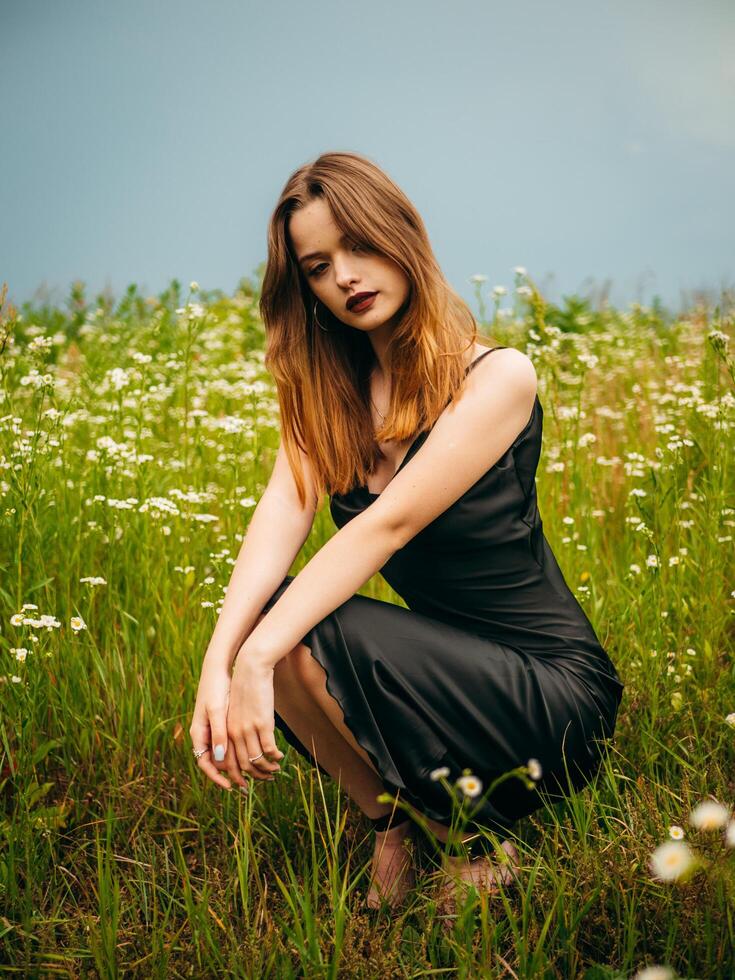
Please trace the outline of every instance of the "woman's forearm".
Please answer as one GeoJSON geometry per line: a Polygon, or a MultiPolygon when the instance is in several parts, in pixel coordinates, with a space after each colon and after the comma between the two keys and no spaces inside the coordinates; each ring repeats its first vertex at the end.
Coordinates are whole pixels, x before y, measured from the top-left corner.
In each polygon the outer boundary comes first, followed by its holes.
{"type": "Polygon", "coordinates": [[[397,534],[380,518],[373,516],[369,508],[351,520],[327,541],[296,576],[243,645],[240,656],[253,657],[272,667],[300,642],[313,626],[347,600],[379,570],[400,546],[397,534]]]}
{"type": "Polygon", "coordinates": [[[265,604],[285,577],[311,529],[311,522],[296,508],[290,507],[275,495],[269,495],[267,489],[259,500],[249,524],[232,573],[217,623],[206,650],[206,661],[230,667],[240,646],[252,629],[265,604]]]}

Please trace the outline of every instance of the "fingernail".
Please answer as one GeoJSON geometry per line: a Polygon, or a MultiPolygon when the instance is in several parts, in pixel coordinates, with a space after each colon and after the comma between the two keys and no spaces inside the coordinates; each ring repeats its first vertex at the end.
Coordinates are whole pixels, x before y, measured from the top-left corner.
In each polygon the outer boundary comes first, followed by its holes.
{"type": "Polygon", "coordinates": [[[225,756],[225,748],[222,744],[217,744],[214,748],[214,759],[219,762],[223,761],[225,756]]]}

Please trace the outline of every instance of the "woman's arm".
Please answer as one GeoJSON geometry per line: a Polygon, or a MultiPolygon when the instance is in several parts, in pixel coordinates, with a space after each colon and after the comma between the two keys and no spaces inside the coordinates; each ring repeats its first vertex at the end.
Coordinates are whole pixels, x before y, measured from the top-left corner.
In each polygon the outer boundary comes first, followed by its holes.
{"type": "MultiPolygon", "coordinates": [[[[194,750],[213,749],[198,756],[197,764],[208,777],[223,788],[230,789],[231,785],[215,764],[219,762],[238,786],[246,787],[236,756],[227,736],[227,714],[231,688],[230,668],[242,641],[251,631],[266,602],[283,580],[312,527],[316,504],[308,460],[302,455],[307,487],[307,504],[301,507],[285,451],[281,445],[269,482],[254,511],[233,570],[216,626],[203,659],[195,706],[189,731],[194,750]]],[[[252,772],[258,778],[267,778],[271,763],[266,772],[252,772]]]]}
{"type": "Polygon", "coordinates": [[[217,622],[204,658],[230,668],[243,641],[250,633],[266,602],[280,585],[309,534],[311,523],[304,520],[302,515],[277,497],[269,496],[266,490],[257,504],[238,555],[217,622]]]}
{"type": "Polygon", "coordinates": [[[238,657],[253,658],[272,668],[297,645],[314,625],[348,599],[376,573],[400,547],[398,530],[385,520],[378,508],[369,507],[350,521],[328,540],[297,575],[244,643],[238,657]]]}
{"type": "Polygon", "coordinates": [[[316,502],[313,496],[309,496],[309,469],[305,466],[307,481],[307,507],[302,510],[297,499],[295,487],[283,446],[279,450],[270,480],[256,507],[249,524],[232,573],[222,607],[205,655],[206,660],[230,668],[241,644],[250,633],[265,604],[283,580],[308,536],[313,524],[316,502]]]}

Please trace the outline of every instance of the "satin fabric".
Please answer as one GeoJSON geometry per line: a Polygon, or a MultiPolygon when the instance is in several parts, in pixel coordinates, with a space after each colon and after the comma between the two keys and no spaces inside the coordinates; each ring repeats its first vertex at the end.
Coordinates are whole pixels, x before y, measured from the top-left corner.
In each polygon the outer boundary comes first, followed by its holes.
{"type": "MultiPolygon", "coordinates": [[[[448,825],[453,811],[447,790],[429,774],[447,765],[451,784],[467,769],[481,781],[484,793],[499,775],[535,757],[544,774],[531,791],[517,777],[504,781],[477,808],[468,826],[483,825],[504,836],[517,820],[543,806],[542,795],[553,801],[583,787],[595,773],[614,731],[624,684],[566,581],[546,539],[537,501],[535,477],[542,445],[543,409],[537,396],[529,421],[503,456],[453,504],[389,559],[379,572],[409,607],[356,594],[315,625],[302,640],[326,673],[327,690],[339,704],[348,728],[368,755],[386,787],[432,819],[448,825]]],[[[339,529],[379,497],[363,486],[330,498],[330,512],[339,529]]],[[[315,765],[317,761],[276,712],[274,720],[288,742],[315,765]]],[[[396,473],[406,465],[428,436],[430,429],[416,437],[396,473]]],[[[288,574],[263,609],[270,609],[294,578],[288,574]]],[[[471,368],[498,347],[483,352],[467,369],[471,368]]]]}

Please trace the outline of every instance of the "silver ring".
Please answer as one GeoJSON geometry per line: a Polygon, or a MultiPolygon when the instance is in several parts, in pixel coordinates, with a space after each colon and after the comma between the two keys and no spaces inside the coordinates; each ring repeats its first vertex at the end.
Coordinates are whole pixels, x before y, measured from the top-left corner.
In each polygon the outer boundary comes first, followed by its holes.
{"type": "Polygon", "coordinates": [[[260,758],[266,753],[262,752],[257,757],[253,758],[249,758],[249,761],[252,763],[256,761],[260,758]]]}
{"type": "Polygon", "coordinates": [[[197,760],[207,752],[209,751],[209,746],[201,749],[193,749],[193,754],[195,759],[197,760]]]}

